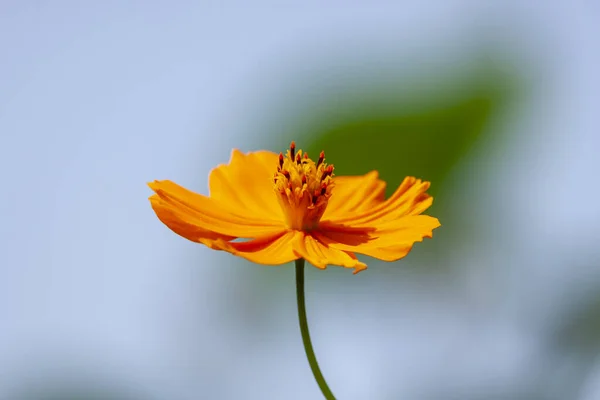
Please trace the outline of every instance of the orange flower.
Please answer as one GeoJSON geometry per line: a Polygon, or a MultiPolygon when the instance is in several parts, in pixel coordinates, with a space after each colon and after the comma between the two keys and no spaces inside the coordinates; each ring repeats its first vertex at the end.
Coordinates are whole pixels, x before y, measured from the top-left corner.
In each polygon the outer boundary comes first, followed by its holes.
{"type": "Polygon", "coordinates": [[[244,153],[233,149],[229,164],[216,166],[211,172],[209,178],[209,197],[194,193],[168,180],[151,182],[149,186],[156,194],[150,197],[151,204],[159,219],[176,233],[192,241],[201,243],[213,249],[226,251],[259,264],[279,265],[301,258],[322,269],[329,265],[337,265],[354,269],[354,274],[368,267],[356,259],[355,252],[387,261],[395,261],[407,255],[414,243],[432,237],[432,230],[441,225],[436,218],[421,214],[432,204],[433,198],[426,193],[430,183],[407,176],[392,196],[385,200],[385,182],[379,179],[376,170],[362,176],[333,176],[333,165],[326,163],[323,151],[315,163],[292,143],[285,156],[267,151],[244,153]]]}

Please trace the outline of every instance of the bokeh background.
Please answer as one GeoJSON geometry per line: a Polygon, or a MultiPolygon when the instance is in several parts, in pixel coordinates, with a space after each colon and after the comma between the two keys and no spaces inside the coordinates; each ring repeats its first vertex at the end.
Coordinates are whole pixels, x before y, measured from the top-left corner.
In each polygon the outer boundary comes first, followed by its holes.
{"type": "Polygon", "coordinates": [[[600,319],[599,180],[600,7],[593,1],[471,1],[363,3],[304,1],[301,6],[290,2],[122,1],[0,1],[0,169],[2,176],[0,262],[0,400],[58,400],[317,399],[321,397],[306,361],[297,324],[293,267],[261,267],[183,240],[164,227],[149,208],[147,181],[166,178],[207,194],[207,174],[214,165],[227,161],[232,148],[283,150],[291,140],[316,155],[323,148],[339,174],[359,174],[377,168],[393,188],[408,174],[431,180],[435,202],[429,213],[440,218],[443,226],[399,263],[368,261],[369,270],[355,276],[340,268],[307,271],[307,304],[314,345],[327,381],[340,399],[484,400],[509,399],[600,400],[600,319]]]}

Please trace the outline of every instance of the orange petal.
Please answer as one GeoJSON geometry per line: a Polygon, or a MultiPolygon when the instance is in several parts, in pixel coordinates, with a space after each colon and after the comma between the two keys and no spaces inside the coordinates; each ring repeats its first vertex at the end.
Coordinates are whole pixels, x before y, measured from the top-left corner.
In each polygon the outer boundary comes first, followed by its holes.
{"type": "Polygon", "coordinates": [[[218,239],[229,240],[235,238],[233,237],[216,233],[201,227],[201,222],[188,213],[177,208],[172,207],[157,195],[153,195],[149,199],[154,210],[159,219],[172,230],[179,235],[192,241],[198,242],[202,239],[207,239],[214,240],[218,239]]]}
{"type": "Polygon", "coordinates": [[[293,242],[296,241],[301,233],[296,231],[289,231],[254,239],[246,242],[231,242],[220,239],[213,240],[207,239],[200,241],[212,249],[226,251],[256,263],[267,265],[280,265],[294,260],[299,258],[293,250],[293,242]]]}
{"type": "Polygon", "coordinates": [[[265,219],[283,221],[284,217],[273,188],[273,176],[277,169],[278,161],[278,155],[268,151],[258,151],[245,154],[235,149],[232,152],[229,164],[223,164],[218,166],[211,171],[209,177],[209,189],[210,197],[216,201],[239,213],[255,215],[265,219]]]}
{"type": "Polygon", "coordinates": [[[395,261],[407,255],[415,242],[420,242],[425,238],[431,238],[433,230],[441,225],[436,218],[425,215],[408,215],[397,219],[381,223],[371,228],[363,229],[329,223],[320,224],[319,232],[313,232],[314,236],[330,247],[344,251],[359,253],[386,261],[395,261]]]}
{"type": "Polygon", "coordinates": [[[358,261],[354,255],[329,246],[318,240],[310,234],[304,234],[304,237],[294,242],[294,249],[298,256],[303,258],[318,268],[325,269],[329,265],[337,265],[349,268],[355,268],[354,274],[367,268],[366,264],[358,261]]]}
{"type": "Polygon", "coordinates": [[[431,183],[422,181],[413,177],[406,177],[393,195],[388,199],[382,202],[373,205],[368,209],[353,213],[347,213],[342,216],[337,214],[332,217],[322,219],[323,223],[331,223],[341,225],[351,226],[355,228],[366,227],[372,227],[387,221],[391,221],[403,216],[414,215],[418,215],[427,209],[433,203],[433,198],[426,193],[431,183]]]}
{"type": "Polygon", "coordinates": [[[373,171],[361,176],[335,176],[334,181],[335,185],[332,191],[332,195],[328,203],[323,219],[332,219],[353,213],[358,213],[366,211],[385,200],[385,193],[386,183],[378,178],[378,171],[373,171]]]}
{"type": "Polygon", "coordinates": [[[243,217],[233,213],[216,201],[205,196],[190,191],[170,181],[149,182],[150,187],[156,192],[157,196],[151,196],[151,202],[157,215],[165,224],[178,233],[194,233],[188,239],[197,240],[196,234],[202,232],[211,232],[215,234],[232,237],[251,238],[278,233],[285,230],[283,222],[266,220],[258,216],[250,214],[243,217]],[[197,231],[191,230],[190,225],[197,226],[197,231]]]}

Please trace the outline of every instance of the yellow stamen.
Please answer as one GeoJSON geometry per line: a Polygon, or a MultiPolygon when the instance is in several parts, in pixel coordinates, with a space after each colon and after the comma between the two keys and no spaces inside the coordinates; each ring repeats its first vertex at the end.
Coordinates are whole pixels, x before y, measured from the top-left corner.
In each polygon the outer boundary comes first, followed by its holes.
{"type": "Polygon", "coordinates": [[[309,231],[317,227],[320,219],[325,211],[334,186],[333,173],[333,165],[327,165],[324,161],[324,152],[321,153],[317,164],[301,150],[297,150],[293,141],[285,156],[280,153],[278,161],[277,171],[274,177],[274,189],[286,217],[287,226],[292,229],[309,231]]]}

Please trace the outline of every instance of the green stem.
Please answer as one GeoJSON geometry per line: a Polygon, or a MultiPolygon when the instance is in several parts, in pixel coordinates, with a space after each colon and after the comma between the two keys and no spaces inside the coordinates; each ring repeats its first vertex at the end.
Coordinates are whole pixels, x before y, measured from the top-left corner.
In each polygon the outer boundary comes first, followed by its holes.
{"type": "Polygon", "coordinates": [[[324,396],[328,400],[335,400],[335,398],[328,386],[321,372],[312,346],[306,315],[304,288],[304,268],[305,260],[301,258],[295,261],[296,271],[296,282],[297,296],[298,314],[301,333],[306,355],[315,379],[324,396]]]}

